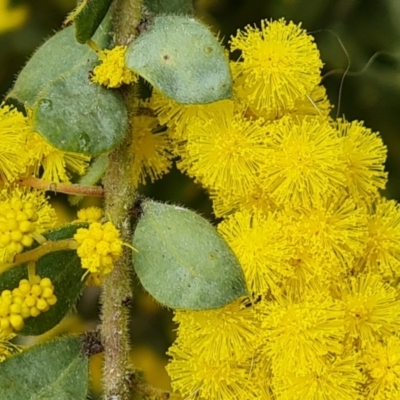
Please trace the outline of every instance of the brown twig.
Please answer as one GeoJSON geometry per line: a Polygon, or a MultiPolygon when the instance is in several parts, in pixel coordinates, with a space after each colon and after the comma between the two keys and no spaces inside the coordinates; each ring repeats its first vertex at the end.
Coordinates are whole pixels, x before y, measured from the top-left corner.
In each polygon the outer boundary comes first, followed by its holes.
{"type": "Polygon", "coordinates": [[[98,186],[88,186],[76,184],[72,184],[56,183],[48,182],[38,178],[32,177],[28,178],[24,178],[19,180],[19,184],[22,186],[27,186],[46,191],[52,191],[56,193],[63,193],[71,195],[89,196],[98,197],[104,197],[104,191],[102,187],[98,186]]]}

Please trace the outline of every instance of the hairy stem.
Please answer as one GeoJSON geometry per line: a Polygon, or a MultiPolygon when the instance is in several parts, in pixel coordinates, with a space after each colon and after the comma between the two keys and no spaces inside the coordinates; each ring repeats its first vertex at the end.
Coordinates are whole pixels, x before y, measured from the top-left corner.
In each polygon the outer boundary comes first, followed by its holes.
{"type": "MultiPolygon", "coordinates": [[[[129,362],[129,311],[126,300],[131,298],[131,270],[132,261],[131,250],[125,247],[122,256],[116,263],[113,272],[105,277],[102,294],[102,316],[101,335],[104,352],[103,387],[105,400],[127,400],[132,398],[132,378],[136,376],[129,362]]],[[[124,142],[114,151],[110,154],[108,167],[103,179],[105,204],[106,213],[119,229],[123,242],[131,243],[131,226],[128,212],[134,202],[134,192],[131,185],[132,179],[132,166],[131,136],[129,133],[124,142]]],[[[116,45],[127,45],[136,35],[136,28],[139,24],[141,12],[141,0],[115,0],[113,5],[114,41],[116,45]]],[[[133,99],[136,88],[132,86],[123,92],[129,116],[133,114],[133,99]]]]}

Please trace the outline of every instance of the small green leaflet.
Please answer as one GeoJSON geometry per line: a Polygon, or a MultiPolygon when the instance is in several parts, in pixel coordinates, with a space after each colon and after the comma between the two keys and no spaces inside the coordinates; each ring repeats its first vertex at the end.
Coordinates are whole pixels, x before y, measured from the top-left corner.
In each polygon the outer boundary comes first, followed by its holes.
{"type": "Polygon", "coordinates": [[[82,354],[82,339],[77,337],[65,337],[34,346],[23,352],[15,355],[0,364],[0,398],[6,400],[85,400],[88,393],[88,357],[82,354]]]}
{"type": "Polygon", "coordinates": [[[235,255],[217,231],[208,221],[192,211],[181,207],[145,200],[142,204],[143,213],[138,221],[134,234],[132,245],[137,251],[133,251],[134,268],[140,281],[146,290],[159,302],[171,308],[200,310],[205,309],[219,308],[246,294],[246,287],[242,270],[235,255]]]}
{"type": "Polygon", "coordinates": [[[187,104],[208,103],[232,97],[232,79],[228,61],[220,44],[207,27],[195,19],[188,16],[165,15],[155,17],[151,25],[135,40],[129,45],[125,57],[126,66],[140,75],[166,96],[180,103],[187,104]]]}

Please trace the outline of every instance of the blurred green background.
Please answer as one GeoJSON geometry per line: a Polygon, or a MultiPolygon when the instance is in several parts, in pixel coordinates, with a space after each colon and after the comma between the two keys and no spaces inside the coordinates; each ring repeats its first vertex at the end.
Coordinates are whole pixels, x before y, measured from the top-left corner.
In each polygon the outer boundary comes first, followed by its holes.
{"type": "MultiPolygon", "coordinates": [[[[345,116],[349,120],[363,120],[368,128],[380,132],[388,148],[387,169],[389,173],[389,182],[385,195],[390,198],[400,199],[400,86],[400,0],[196,0],[195,5],[198,17],[212,28],[226,44],[231,35],[248,24],[259,24],[261,19],[276,19],[282,17],[300,24],[315,36],[324,63],[323,82],[327,89],[330,100],[335,106],[332,116],[345,116]],[[345,77],[342,90],[340,88],[344,70],[350,65],[350,73],[345,77]],[[341,105],[338,111],[339,96],[341,105]]],[[[27,17],[20,27],[12,31],[2,33],[2,14],[7,0],[0,1],[0,44],[0,93],[2,98],[11,87],[16,75],[32,53],[43,41],[59,29],[66,15],[76,4],[76,0],[37,0],[33,1],[15,0],[10,2],[11,6],[18,7],[23,6],[28,10],[27,17]]],[[[139,284],[135,283],[135,295],[132,308],[132,340],[135,362],[143,369],[152,383],[168,390],[169,382],[163,367],[167,361],[164,354],[174,337],[172,315],[169,311],[160,307],[141,291],[139,284]]],[[[145,194],[157,199],[181,203],[198,210],[206,216],[212,218],[210,205],[205,192],[175,170],[154,184],[142,189],[145,194]]],[[[97,323],[99,307],[99,289],[89,288],[83,295],[77,307],[78,314],[69,318],[58,328],[57,332],[87,329],[97,323]]],[[[93,382],[95,395],[100,373],[100,357],[95,357],[94,362],[93,382]]],[[[53,200],[62,211],[65,200],[60,194],[53,200]]]]}

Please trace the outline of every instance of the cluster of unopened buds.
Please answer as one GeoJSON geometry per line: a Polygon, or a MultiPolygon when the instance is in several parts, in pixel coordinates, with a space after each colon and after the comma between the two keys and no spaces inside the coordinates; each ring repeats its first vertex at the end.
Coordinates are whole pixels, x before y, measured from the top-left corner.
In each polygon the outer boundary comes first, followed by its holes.
{"type": "MultiPolygon", "coordinates": [[[[78,255],[81,259],[82,268],[86,269],[87,284],[99,286],[104,276],[112,271],[116,259],[121,255],[123,243],[119,237],[119,230],[110,222],[103,223],[98,222],[103,214],[101,209],[93,207],[81,210],[78,214],[78,221],[90,222],[88,228],[79,228],[74,236],[76,242],[78,255]]],[[[6,288],[0,294],[0,333],[7,334],[12,334],[23,329],[25,325],[24,320],[31,317],[36,317],[50,309],[57,301],[53,284],[48,277],[40,277],[30,270],[28,279],[21,279],[17,288],[6,288]]],[[[3,203],[3,211],[0,217],[0,252],[4,261],[12,262],[14,255],[21,253],[33,244],[36,235],[40,235],[36,228],[38,215],[32,202],[15,199],[3,203]]],[[[46,248],[50,248],[52,241],[46,243],[46,248]]]]}
{"type": "Polygon", "coordinates": [[[54,287],[50,279],[46,277],[44,279],[36,275],[29,280],[25,279],[20,280],[18,287],[12,290],[3,290],[0,296],[0,330],[8,333],[21,330],[24,326],[24,319],[31,317],[36,317],[46,311],[58,301],[54,293],[54,287]]]}
{"type": "Polygon", "coordinates": [[[110,221],[103,224],[98,222],[94,222],[90,224],[88,229],[84,228],[80,228],[74,236],[74,238],[78,244],[77,253],[80,258],[81,258],[82,268],[86,269],[91,273],[98,276],[93,280],[101,282],[102,276],[110,273],[114,267],[114,263],[120,256],[122,252],[122,247],[123,243],[119,237],[119,232],[115,226],[110,221]]]}
{"type": "Polygon", "coordinates": [[[38,217],[33,204],[29,202],[23,202],[20,200],[14,199],[13,203],[3,204],[4,208],[0,217],[0,250],[6,251],[6,254],[11,255],[21,253],[25,247],[30,247],[33,243],[33,239],[32,235],[36,230],[35,222],[37,221],[38,217]]]}

